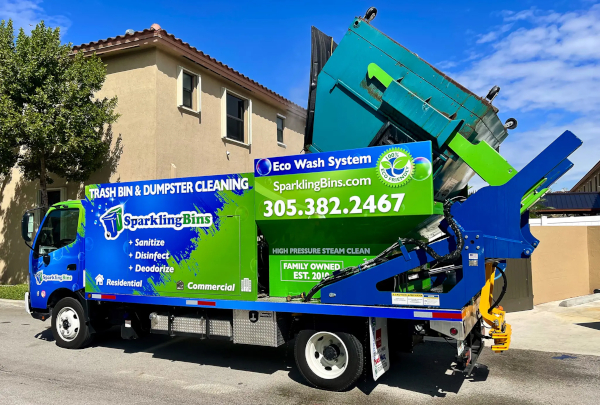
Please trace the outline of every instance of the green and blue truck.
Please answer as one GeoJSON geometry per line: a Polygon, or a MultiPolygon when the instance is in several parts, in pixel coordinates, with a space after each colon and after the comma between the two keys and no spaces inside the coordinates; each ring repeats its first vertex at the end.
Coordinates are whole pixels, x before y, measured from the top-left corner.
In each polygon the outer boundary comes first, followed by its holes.
{"type": "Polygon", "coordinates": [[[375,11],[371,8],[364,17],[357,17],[334,52],[314,52],[305,154],[257,159],[253,172],[175,179],[87,185],[84,200],[59,202],[48,209],[38,230],[33,228],[34,211],[23,214],[22,235],[32,250],[29,259],[30,288],[25,307],[35,319],[50,320],[56,344],[69,350],[84,347],[95,333],[117,324],[124,338],[138,338],[147,333],[229,340],[233,343],[276,347],[293,340],[297,367],[310,384],[328,390],[345,390],[370,368],[375,380],[390,367],[390,351],[409,351],[426,336],[442,336],[456,343],[456,365],[470,373],[487,339],[493,341],[492,350],[500,352],[509,348],[511,329],[499,304],[503,294],[493,293],[495,275],[506,277],[505,258],[528,258],[539,242],[529,233],[528,208],[573,165],[566,159],[582,142],[567,131],[521,171],[516,170],[495,151],[517,121],[502,124],[491,101],[497,92],[484,99],[475,95],[371,26],[375,11]],[[468,197],[466,183],[475,172],[490,184],[468,197]]]}

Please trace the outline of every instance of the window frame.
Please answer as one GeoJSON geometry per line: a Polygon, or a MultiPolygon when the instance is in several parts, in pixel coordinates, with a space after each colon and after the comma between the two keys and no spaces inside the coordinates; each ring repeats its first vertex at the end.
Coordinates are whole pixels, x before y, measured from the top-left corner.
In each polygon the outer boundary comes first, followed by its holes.
{"type": "Polygon", "coordinates": [[[195,113],[201,113],[201,76],[200,74],[189,69],[185,68],[181,66],[177,66],[177,107],[181,109],[195,113]],[[185,73],[191,76],[194,82],[192,86],[192,108],[188,107],[183,104],[183,96],[184,92],[183,87],[183,74],[185,73]],[[196,109],[193,108],[194,100],[196,103],[196,109]]]}
{"type": "MultiPolygon", "coordinates": [[[[67,246],[76,241],[77,237],[77,231],[79,223],[81,212],[80,208],[72,207],[64,208],[56,208],[49,212],[44,219],[43,223],[40,223],[35,242],[35,244],[33,247],[33,251],[40,257],[47,253],[51,253],[55,251],[63,248],[67,246]],[[75,239],[69,243],[59,247],[53,246],[54,250],[45,252],[40,252],[41,242],[41,235],[45,224],[55,212],[63,212],[66,211],[77,211],[77,222],[75,226],[75,239]]],[[[59,233],[66,233],[67,229],[67,223],[63,222],[61,217],[60,229],[59,233]]]]}
{"type": "Polygon", "coordinates": [[[285,140],[286,118],[287,117],[283,115],[278,113],[276,117],[276,129],[277,143],[279,146],[286,147],[285,140]],[[277,124],[279,119],[283,120],[282,121],[282,127],[281,142],[279,139],[279,129],[277,124]]]}
{"type": "Polygon", "coordinates": [[[191,109],[193,109],[193,100],[194,88],[195,76],[190,74],[184,70],[182,72],[183,77],[182,84],[182,90],[183,94],[182,101],[182,106],[191,109]],[[190,78],[191,85],[189,89],[188,90],[185,86],[186,79],[186,76],[190,78]],[[189,105],[186,105],[186,96],[185,98],[186,93],[189,93],[189,105]]]}
{"type": "MultiPolygon", "coordinates": [[[[66,187],[56,187],[52,188],[47,188],[47,192],[56,191],[60,191],[60,202],[66,201],[66,187]]],[[[41,189],[37,188],[37,205],[41,207],[41,189]]]]}
{"type": "MultiPolygon", "coordinates": [[[[226,122],[227,128],[226,135],[228,139],[240,142],[244,142],[245,138],[246,131],[244,127],[245,127],[245,113],[246,115],[245,106],[245,100],[242,99],[230,93],[225,95],[226,99],[226,122]],[[228,129],[229,129],[228,125],[230,119],[237,121],[238,123],[241,122],[241,128],[242,132],[241,135],[241,139],[230,138],[228,129]],[[240,102],[242,103],[241,110],[242,108],[241,114],[241,118],[228,114],[229,107],[228,103],[230,98],[235,98],[235,102],[236,104],[240,102]]],[[[238,106],[240,105],[236,106],[236,110],[240,107],[238,106]]]]}
{"type": "Polygon", "coordinates": [[[223,141],[238,145],[239,146],[249,147],[252,143],[252,101],[251,99],[240,94],[225,87],[221,87],[221,137],[223,141]],[[243,142],[227,137],[227,120],[228,116],[227,111],[227,93],[244,101],[244,114],[246,118],[244,120],[244,140],[243,142]]]}

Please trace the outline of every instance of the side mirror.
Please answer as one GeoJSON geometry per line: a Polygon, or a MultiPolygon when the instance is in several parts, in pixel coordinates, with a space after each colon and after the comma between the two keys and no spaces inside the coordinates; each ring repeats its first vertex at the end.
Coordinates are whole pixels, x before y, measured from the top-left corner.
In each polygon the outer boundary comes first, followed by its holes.
{"type": "Polygon", "coordinates": [[[33,222],[34,220],[33,213],[29,212],[27,212],[23,215],[21,223],[21,230],[22,238],[23,238],[25,242],[30,242],[32,241],[33,227],[33,222]]]}

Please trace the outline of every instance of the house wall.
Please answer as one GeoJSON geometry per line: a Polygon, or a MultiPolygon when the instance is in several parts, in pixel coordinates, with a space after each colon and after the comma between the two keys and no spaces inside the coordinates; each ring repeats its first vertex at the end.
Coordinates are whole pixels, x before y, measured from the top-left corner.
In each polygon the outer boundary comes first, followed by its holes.
{"type": "Polygon", "coordinates": [[[157,174],[156,165],[157,143],[156,144],[157,89],[156,48],[148,48],[119,54],[106,56],[102,59],[107,66],[107,75],[104,85],[97,95],[98,98],[118,96],[118,105],[116,111],[121,115],[116,123],[112,125],[113,141],[120,135],[122,139],[123,150],[116,169],[112,170],[107,167],[92,176],[88,183],[122,182],[155,179],[157,174]]]}
{"type": "MultiPolygon", "coordinates": [[[[592,265],[592,273],[590,269],[590,253],[588,238],[589,229],[598,227],[576,226],[563,226],[559,227],[548,226],[544,227],[531,227],[532,234],[541,241],[532,256],[532,268],[534,303],[538,304],[585,295],[592,292],[591,281],[600,278],[598,271],[598,264],[592,265]]],[[[600,242],[591,242],[596,248],[600,248],[600,242]]]]}
{"type": "Polygon", "coordinates": [[[600,191],[600,168],[590,173],[586,174],[585,180],[577,189],[571,191],[584,192],[596,192],[600,191]]]}
{"type": "Polygon", "coordinates": [[[172,164],[175,165],[177,177],[246,172],[253,172],[253,159],[262,157],[286,155],[300,152],[303,146],[304,121],[261,100],[243,88],[186,59],[158,50],[157,55],[157,98],[158,102],[156,136],[158,147],[156,158],[158,178],[170,177],[172,164]],[[252,140],[250,145],[245,146],[222,139],[221,134],[222,117],[221,96],[223,87],[252,100],[252,140]],[[178,65],[201,76],[201,113],[196,113],[177,106],[177,79],[178,65]],[[278,113],[286,116],[284,136],[285,147],[278,145],[276,135],[276,118],[278,113]]]}
{"type": "Polygon", "coordinates": [[[587,229],[587,236],[588,244],[587,248],[588,252],[589,278],[590,294],[596,289],[600,289],[600,226],[589,226],[587,229]]]}

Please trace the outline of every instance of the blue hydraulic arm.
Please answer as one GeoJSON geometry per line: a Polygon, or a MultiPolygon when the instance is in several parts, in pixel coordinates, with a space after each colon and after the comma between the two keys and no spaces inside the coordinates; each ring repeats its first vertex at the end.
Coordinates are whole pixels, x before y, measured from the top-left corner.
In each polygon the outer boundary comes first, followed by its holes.
{"type": "MultiPolygon", "coordinates": [[[[564,174],[573,165],[567,159],[582,143],[573,133],[566,131],[531,162],[505,184],[500,186],[486,186],[463,202],[457,202],[452,206],[451,213],[457,223],[464,241],[462,252],[462,270],[457,284],[448,292],[439,294],[439,308],[460,309],[482,290],[486,282],[486,273],[485,264],[487,259],[525,258],[530,256],[539,242],[529,231],[528,212],[520,213],[522,199],[526,192],[544,179],[544,187],[548,187],[564,174]]],[[[402,257],[396,258],[322,288],[321,302],[333,304],[371,305],[394,305],[393,292],[378,291],[377,286],[379,282],[429,263],[435,262],[434,258],[420,249],[404,253],[402,257]]],[[[438,255],[443,256],[455,250],[458,243],[457,236],[449,229],[450,237],[429,245],[438,255]]]]}

